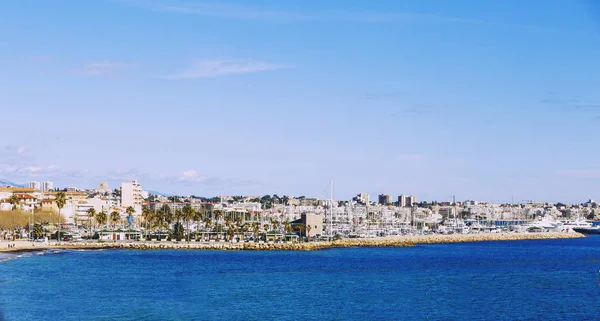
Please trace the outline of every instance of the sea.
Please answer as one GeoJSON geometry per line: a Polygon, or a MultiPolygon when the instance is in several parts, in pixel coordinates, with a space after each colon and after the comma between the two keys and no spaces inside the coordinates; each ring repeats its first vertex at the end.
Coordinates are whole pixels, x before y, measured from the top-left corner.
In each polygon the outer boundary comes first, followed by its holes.
{"type": "Polygon", "coordinates": [[[419,245],[401,248],[353,248],[300,251],[99,250],[63,250],[3,255],[0,264],[0,320],[600,320],[600,235],[583,239],[514,241],[419,245]]]}

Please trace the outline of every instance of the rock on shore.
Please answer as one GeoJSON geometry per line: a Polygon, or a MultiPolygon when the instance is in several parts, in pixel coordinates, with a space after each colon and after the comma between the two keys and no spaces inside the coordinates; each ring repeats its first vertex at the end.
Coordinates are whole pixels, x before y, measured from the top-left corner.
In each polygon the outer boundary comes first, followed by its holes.
{"type": "Polygon", "coordinates": [[[211,250],[316,250],[330,248],[359,247],[406,247],[418,244],[453,243],[466,242],[497,241],[528,240],[579,238],[586,237],[582,234],[573,232],[567,233],[514,233],[480,234],[429,235],[384,237],[380,238],[358,239],[342,239],[330,242],[284,243],[252,243],[208,242],[129,242],[123,243],[101,242],[86,242],[39,244],[23,241],[14,242],[15,246],[11,248],[2,248],[0,251],[5,252],[50,249],[134,249],[147,250],[170,249],[211,250]]]}

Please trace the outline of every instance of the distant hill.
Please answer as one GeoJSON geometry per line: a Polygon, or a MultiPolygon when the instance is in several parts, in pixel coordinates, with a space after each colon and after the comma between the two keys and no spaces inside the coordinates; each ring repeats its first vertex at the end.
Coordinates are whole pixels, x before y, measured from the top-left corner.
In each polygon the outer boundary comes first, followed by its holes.
{"type": "Polygon", "coordinates": [[[13,182],[8,181],[0,179],[0,188],[2,188],[10,186],[15,187],[26,187],[25,185],[21,184],[17,184],[13,182]]]}
{"type": "Polygon", "coordinates": [[[150,194],[163,196],[168,197],[173,196],[175,195],[160,192],[156,191],[147,190],[148,193],[150,194]]]}

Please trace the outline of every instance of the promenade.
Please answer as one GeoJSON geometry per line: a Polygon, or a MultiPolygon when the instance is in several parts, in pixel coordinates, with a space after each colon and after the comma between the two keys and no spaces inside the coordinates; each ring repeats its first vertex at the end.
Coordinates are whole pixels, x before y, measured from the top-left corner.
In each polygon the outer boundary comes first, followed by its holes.
{"type": "Polygon", "coordinates": [[[27,241],[0,242],[0,252],[12,252],[33,251],[49,249],[141,249],[148,250],[171,249],[206,250],[316,250],[330,248],[359,247],[405,247],[420,244],[457,243],[468,242],[534,240],[582,238],[586,235],[574,232],[565,233],[555,232],[547,232],[545,233],[508,233],[474,234],[432,235],[400,236],[360,239],[342,239],[331,242],[327,241],[296,243],[267,243],[241,242],[237,243],[227,242],[189,242],[184,241],[176,242],[167,241],[157,242],[119,242],[115,243],[107,241],[103,242],[63,242],[59,243],[51,242],[47,244],[27,241]],[[15,244],[9,248],[8,244],[15,244]]]}

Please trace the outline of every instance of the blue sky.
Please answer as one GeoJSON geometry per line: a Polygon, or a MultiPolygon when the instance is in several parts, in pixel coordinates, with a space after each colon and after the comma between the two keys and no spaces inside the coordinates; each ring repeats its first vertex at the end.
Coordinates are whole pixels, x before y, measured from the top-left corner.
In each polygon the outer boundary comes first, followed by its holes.
{"type": "Polygon", "coordinates": [[[0,178],[18,182],[53,180],[60,186],[94,187],[103,180],[112,184],[137,177],[145,188],[170,193],[203,195],[236,194],[284,194],[326,197],[330,179],[334,181],[335,198],[346,199],[359,192],[415,195],[424,200],[475,199],[488,201],[533,200],[580,202],[600,197],[600,153],[598,149],[600,116],[600,6],[588,1],[382,1],[351,0],[283,1],[104,0],[86,1],[62,0],[0,2],[0,107],[2,111],[0,143],[0,178]]]}

